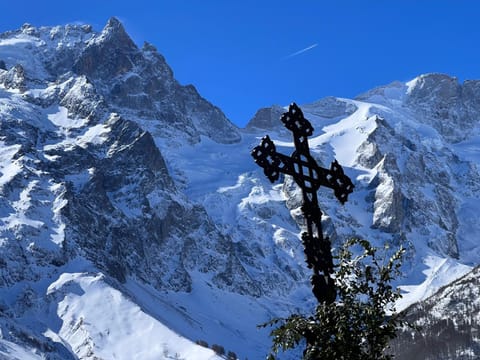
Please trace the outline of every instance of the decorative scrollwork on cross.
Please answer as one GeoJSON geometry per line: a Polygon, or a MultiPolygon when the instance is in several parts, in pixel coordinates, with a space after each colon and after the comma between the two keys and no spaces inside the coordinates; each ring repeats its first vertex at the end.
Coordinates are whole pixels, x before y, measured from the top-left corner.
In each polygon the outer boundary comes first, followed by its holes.
{"type": "Polygon", "coordinates": [[[252,155],[256,163],[264,169],[264,173],[272,183],[279,179],[281,173],[292,176],[298,186],[302,189],[303,199],[302,211],[306,221],[307,231],[302,233],[302,238],[307,266],[313,270],[313,274],[311,278],[312,291],[319,302],[331,303],[335,301],[336,291],[332,277],[333,269],[333,260],[331,252],[331,244],[328,237],[324,238],[321,223],[322,214],[318,204],[317,191],[322,186],[333,189],[336,197],[343,205],[347,200],[349,195],[353,190],[354,186],[349,177],[345,175],[343,169],[336,160],[331,163],[330,169],[321,168],[310,154],[308,142],[308,137],[313,134],[313,128],[308,120],[304,116],[302,110],[293,102],[289,107],[288,112],[284,113],[280,119],[283,123],[293,134],[295,149],[290,157],[277,152],[274,144],[268,135],[263,138],[260,144],[252,150],[252,155]]]}

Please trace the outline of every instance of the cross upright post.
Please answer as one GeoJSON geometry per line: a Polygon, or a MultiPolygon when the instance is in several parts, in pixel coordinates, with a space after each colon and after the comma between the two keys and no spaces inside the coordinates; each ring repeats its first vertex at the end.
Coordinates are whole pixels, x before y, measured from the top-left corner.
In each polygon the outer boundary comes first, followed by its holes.
{"type": "Polygon", "coordinates": [[[320,167],[310,153],[308,142],[308,137],[313,134],[313,128],[308,120],[304,116],[302,110],[293,102],[280,119],[286,128],[293,132],[295,149],[290,157],[277,152],[274,144],[268,135],[263,138],[260,144],[252,150],[252,155],[256,163],[264,169],[264,173],[272,183],[279,179],[281,173],[292,176],[298,186],[302,189],[303,201],[302,210],[306,223],[306,232],[302,232],[302,240],[307,266],[313,270],[313,274],[311,278],[312,291],[319,303],[333,303],[336,298],[336,291],[332,276],[333,270],[333,259],[331,251],[331,244],[329,238],[323,236],[321,221],[322,214],[318,204],[317,190],[322,186],[333,189],[336,197],[343,205],[347,200],[349,195],[353,190],[354,186],[349,177],[345,175],[342,168],[335,159],[331,164],[330,170],[320,167]]]}

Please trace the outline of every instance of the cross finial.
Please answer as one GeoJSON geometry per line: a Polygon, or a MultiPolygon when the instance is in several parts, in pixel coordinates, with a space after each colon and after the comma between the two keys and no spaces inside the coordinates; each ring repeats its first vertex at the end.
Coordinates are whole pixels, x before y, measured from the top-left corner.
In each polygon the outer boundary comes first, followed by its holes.
{"type": "Polygon", "coordinates": [[[305,119],[302,110],[295,104],[297,103],[292,103],[289,107],[288,112],[284,113],[280,119],[287,129],[300,136],[305,136],[307,137],[312,135],[314,130],[309,121],[305,119]]]}

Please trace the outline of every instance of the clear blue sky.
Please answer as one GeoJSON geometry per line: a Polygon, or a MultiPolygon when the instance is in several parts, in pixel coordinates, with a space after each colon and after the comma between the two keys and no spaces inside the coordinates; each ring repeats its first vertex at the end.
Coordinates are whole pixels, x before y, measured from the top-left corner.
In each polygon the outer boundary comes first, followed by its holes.
{"type": "Polygon", "coordinates": [[[193,84],[205,98],[221,108],[234,123],[242,127],[254,114],[258,108],[275,104],[286,105],[292,101],[302,104],[327,96],[353,97],[366,90],[398,80],[408,80],[422,73],[435,72],[447,73],[460,79],[480,79],[480,2],[473,0],[301,0],[294,1],[275,0],[137,0],[17,1],[13,0],[3,3],[0,15],[0,32],[19,28],[25,21],[37,26],[80,22],[92,24],[96,30],[101,30],[110,16],[118,17],[136,43],[142,45],[145,40],[155,45],[166,58],[181,84],[193,84]]]}

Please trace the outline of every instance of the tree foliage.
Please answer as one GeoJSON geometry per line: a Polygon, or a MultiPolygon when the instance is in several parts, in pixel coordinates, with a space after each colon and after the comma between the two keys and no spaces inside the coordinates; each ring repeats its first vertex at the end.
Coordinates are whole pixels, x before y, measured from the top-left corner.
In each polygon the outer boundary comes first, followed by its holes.
{"type": "Polygon", "coordinates": [[[378,250],[365,240],[351,239],[344,244],[337,255],[334,274],[337,293],[337,300],[333,304],[319,303],[313,315],[309,316],[294,314],[285,319],[274,319],[261,327],[279,325],[270,334],[273,341],[272,352],[267,358],[273,360],[280,350],[284,351],[304,345],[303,360],[321,359],[326,360],[386,360],[394,358],[386,350],[391,339],[395,338],[397,329],[406,323],[396,311],[394,305],[395,301],[401,297],[399,290],[392,287],[391,282],[399,273],[404,249],[400,248],[388,259],[379,260],[378,250]],[[353,248],[359,246],[359,255],[354,255],[353,248]]]}

